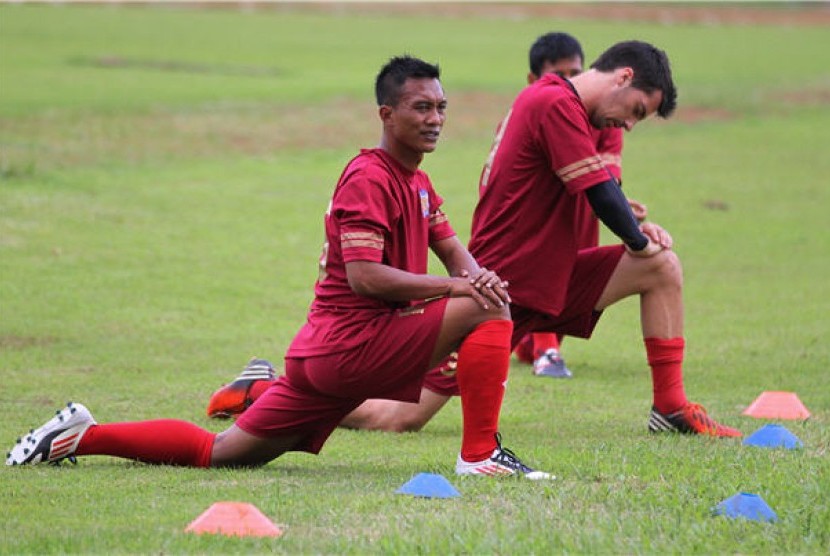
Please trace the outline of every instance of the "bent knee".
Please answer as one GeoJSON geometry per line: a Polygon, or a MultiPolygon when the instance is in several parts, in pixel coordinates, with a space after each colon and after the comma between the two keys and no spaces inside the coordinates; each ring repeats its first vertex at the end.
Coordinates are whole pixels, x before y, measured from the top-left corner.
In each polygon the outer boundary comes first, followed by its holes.
{"type": "Polygon", "coordinates": [[[659,258],[657,271],[666,283],[680,286],[683,282],[683,274],[681,261],[676,253],[671,250],[663,250],[657,257],[659,258]]]}
{"type": "Polygon", "coordinates": [[[402,419],[393,421],[387,424],[386,428],[384,428],[387,432],[400,433],[404,433],[419,432],[424,427],[426,423],[419,420],[402,419]]]}
{"type": "Polygon", "coordinates": [[[510,312],[509,305],[505,302],[501,307],[490,301],[488,303],[488,308],[484,309],[480,303],[471,297],[458,297],[450,300],[448,309],[461,318],[476,325],[487,320],[510,320],[510,312]]]}

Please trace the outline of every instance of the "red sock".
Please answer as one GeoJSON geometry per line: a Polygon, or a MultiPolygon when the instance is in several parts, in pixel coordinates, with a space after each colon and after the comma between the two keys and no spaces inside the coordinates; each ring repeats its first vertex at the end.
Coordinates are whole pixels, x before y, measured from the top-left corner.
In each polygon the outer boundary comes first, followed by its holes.
{"type": "Polygon", "coordinates": [[[547,333],[537,332],[532,334],[533,338],[533,354],[534,360],[537,359],[549,349],[552,348],[559,349],[559,342],[556,333],[547,333]]]}
{"type": "Polygon", "coordinates": [[[463,433],[461,451],[461,458],[469,462],[477,462],[488,458],[497,446],[495,436],[498,431],[499,416],[509,367],[510,345],[513,323],[508,320],[491,320],[481,324],[466,337],[458,351],[457,381],[461,398],[463,421],[463,433]]]}
{"type": "Polygon", "coordinates": [[[248,393],[248,395],[253,402],[260,397],[268,388],[274,384],[274,381],[262,380],[257,380],[251,384],[248,393]]]}
{"type": "Polygon", "coordinates": [[[153,421],[132,422],[92,425],[84,434],[76,451],[76,455],[107,455],[136,460],[148,463],[198,467],[209,467],[214,439],[216,435],[188,422],[179,420],[151,420],[153,421]]]}
{"type": "Polygon", "coordinates": [[[524,335],[515,348],[514,352],[519,360],[526,363],[534,363],[533,346],[533,333],[529,333],[524,335]]]}
{"type": "Polygon", "coordinates": [[[682,337],[668,339],[658,338],[645,338],[644,341],[649,365],[652,371],[653,389],[653,405],[661,413],[666,414],[674,412],[684,406],[688,401],[686,397],[683,384],[682,369],[685,341],[682,337]]]}

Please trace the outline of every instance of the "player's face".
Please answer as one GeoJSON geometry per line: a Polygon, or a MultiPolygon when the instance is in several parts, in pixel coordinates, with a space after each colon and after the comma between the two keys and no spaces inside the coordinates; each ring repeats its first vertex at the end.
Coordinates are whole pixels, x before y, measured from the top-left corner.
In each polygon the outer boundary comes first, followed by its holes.
{"type": "Polygon", "coordinates": [[[656,112],[662,100],[662,91],[656,90],[650,93],[631,87],[631,74],[623,73],[616,84],[601,99],[590,116],[590,121],[593,126],[600,129],[608,127],[614,127],[623,128],[629,131],[639,122],[656,112]]]}
{"type": "Polygon", "coordinates": [[[583,72],[582,59],[577,55],[570,58],[562,58],[553,62],[546,60],[541,67],[539,77],[532,72],[529,72],[527,78],[528,84],[532,84],[541,77],[550,73],[554,73],[562,77],[569,79],[583,72]]]}
{"type": "Polygon", "coordinates": [[[563,58],[554,62],[546,61],[543,65],[541,71],[541,76],[550,73],[554,73],[562,77],[569,79],[583,72],[583,66],[581,57],[577,55],[570,58],[563,58]]]}
{"type": "Polygon", "coordinates": [[[400,148],[419,154],[428,153],[435,150],[446,116],[447,101],[440,83],[437,79],[423,78],[411,78],[406,80],[401,88],[397,105],[387,108],[384,120],[391,137],[400,148]]]}

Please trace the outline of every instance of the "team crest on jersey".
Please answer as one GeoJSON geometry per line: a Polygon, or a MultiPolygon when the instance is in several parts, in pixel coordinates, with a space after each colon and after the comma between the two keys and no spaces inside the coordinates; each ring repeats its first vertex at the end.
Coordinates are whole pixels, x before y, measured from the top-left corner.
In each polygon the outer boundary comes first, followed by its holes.
{"type": "Polygon", "coordinates": [[[423,189],[419,189],[419,193],[422,212],[423,218],[429,218],[429,199],[427,191],[423,189]]]}

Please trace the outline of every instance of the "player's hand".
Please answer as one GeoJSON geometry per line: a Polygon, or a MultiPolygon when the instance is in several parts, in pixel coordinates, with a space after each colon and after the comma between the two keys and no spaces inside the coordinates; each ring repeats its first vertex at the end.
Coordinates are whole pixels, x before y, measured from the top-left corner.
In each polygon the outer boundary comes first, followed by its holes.
{"type": "Polygon", "coordinates": [[[646,220],[647,216],[647,209],[646,205],[632,199],[628,199],[628,203],[637,221],[641,223],[646,220]]]}
{"type": "Polygon", "coordinates": [[[670,234],[660,226],[654,223],[642,223],[640,226],[640,230],[653,242],[657,244],[664,249],[671,249],[673,244],[673,240],[670,234]]]}
{"type": "Polygon", "coordinates": [[[438,371],[445,376],[453,376],[456,374],[458,361],[458,352],[453,350],[449,355],[438,367],[438,371]]]}
{"type": "Polygon", "coordinates": [[[644,223],[639,227],[643,233],[649,240],[645,248],[639,251],[635,251],[626,246],[626,249],[631,256],[645,258],[653,256],[665,249],[671,249],[673,242],[671,235],[661,227],[653,223],[644,223]]]}
{"type": "Polygon", "coordinates": [[[662,251],[663,251],[663,247],[653,241],[650,238],[646,246],[646,247],[638,251],[634,251],[627,245],[625,245],[626,250],[631,256],[641,258],[647,258],[655,255],[662,251]]]}
{"type": "Polygon", "coordinates": [[[452,286],[450,294],[451,297],[458,296],[467,295],[474,298],[484,309],[489,309],[490,304],[501,307],[511,302],[507,289],[509,285],[507,281],[501,280],[495,272],[482,267],[482,268],[472,274],[465,270],[460,271],[460,275],[465,281],[469,288],[463,288],[461,292],[452,286]]]}

